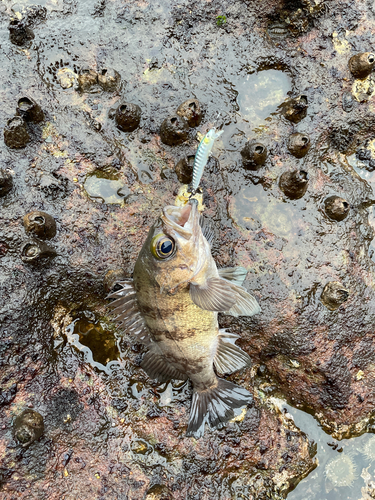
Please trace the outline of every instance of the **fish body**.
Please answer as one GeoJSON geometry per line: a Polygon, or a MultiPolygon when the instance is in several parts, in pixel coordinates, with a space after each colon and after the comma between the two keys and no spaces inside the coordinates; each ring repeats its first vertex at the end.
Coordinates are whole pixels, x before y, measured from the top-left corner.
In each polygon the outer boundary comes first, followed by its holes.
{"type": "Polygon", "coordinates": [[[200,224],[197,203],[193,198],[185,207],[166,206],[149,233],[135,265],[133,279],[121,282],[123,288],[109,296],[115,299],[110,305],[117,320],[135,339],[147,345],[149,349],[144,358],[141,365],[149,376],[163,382],[172,378],[183,380],[190,379],[194,388],[190,419],[187,434],[197,438],[203,435],[206,422],[213,428],[219,428],[236,415],[234,411],[253,401],[251,394],[245,389],[218,377],[215,372],[230,373],[249,365],[250,359],[234,342],[239,337],[219,328],[217,316],[219,311],[234,315],[251,315],[261,312],[258,303],[240,284],[246,275],[246,270],[239,268],[218,270],[211,254],[210,240],[212,233],[200,224]]]}
{"type": "Polygon", "coordinates": [[[216,128],[212,128],[203,138],[200,143],[198,147],[197,152],[195,156],[193,168],[193,174],[192,189],[195,190],[198,188],[204,169],[206,165],[214,144],[215,139],[217,139],[223,132],[223,130],[216,132],[216,128]]]}

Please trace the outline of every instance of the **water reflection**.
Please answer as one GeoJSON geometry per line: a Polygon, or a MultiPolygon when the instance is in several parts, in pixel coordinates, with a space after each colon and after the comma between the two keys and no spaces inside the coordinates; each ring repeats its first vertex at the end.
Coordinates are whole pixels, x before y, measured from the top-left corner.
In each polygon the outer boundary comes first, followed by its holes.
{"type": "Polygon", "coordinates": [[[375,436],[371,434],[365,434],[359,437],[340,441],[334,440],[322,430],[317,421],[309,414],[283,403],[283,407],[292,415],[297,426],[308,435],[309,439],[317,442],[317,456],[319,463],[318,467],[306,478],[299,483],[294,491],[288,495],[288,500],[358,500],[375,498],[375,459],[375,436]]]}
{"type": "Polygon", "coordinates": [[[248,75],[241,81],[236,82],[235,86],[238,92],[237,101],[242,117],[251,123],[252,128],[257,127],[275,112],[280,104],[284,102],[291,88],[291,80],[289,76],[281,70],[270,69],[248,75]]]}

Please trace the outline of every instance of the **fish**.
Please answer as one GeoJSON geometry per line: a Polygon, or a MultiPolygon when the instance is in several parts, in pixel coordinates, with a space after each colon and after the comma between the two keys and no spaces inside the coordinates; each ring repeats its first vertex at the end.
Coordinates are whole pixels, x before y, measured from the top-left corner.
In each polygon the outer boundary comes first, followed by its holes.
{"type": "Polygon", "coordinates": [[[214,233],[199,212],[197,200],[192,197],[184,207],[166,206],[150,230],[136,261],[132,278],[117,282],[121,287],[108,296],[113,300],[109,305],[113,317],[120,327],[136,341],[149,347],[140,365],[149,376],[163,383],[171,379],[184,380],[190,379],[193,385],[193,393],[188,426],[186,435],[197,439],[203,436],[206,423],[212,429],[220,428],[237,415],[244,406],[252,403],[252,395],[246,389],[217,376],[231,373],[250,366],[250,357],[234,343],[240,336],[219,328],[218,313],[222,312],[234,316],[252,316],[261,312],[258,301],[241,286],[248,271],[241,267],[218,269],[210,251],[214,233]]]}
{"type": "Polygon", "coordinates": [[[212,150],[215,140],[223,134],[223,130],[216,132],[216,128],[212,128],[203,138],[200,143],[198,147],[197,152],[195,156],[193,168],[193,173],[192,190],[195,191],[198,187],[205,167],[212,150]]]}

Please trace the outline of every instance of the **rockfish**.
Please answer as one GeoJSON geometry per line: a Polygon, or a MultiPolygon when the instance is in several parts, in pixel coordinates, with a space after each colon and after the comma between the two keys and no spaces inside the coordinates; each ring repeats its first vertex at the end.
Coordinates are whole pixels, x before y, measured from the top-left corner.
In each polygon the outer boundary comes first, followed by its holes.
{"type": "Polygon", "coordinates": [[[220,428],[236,415],[234,410],[252,402],[252,396],[247,390],[217,376],[215,372],[229,374],[250,365],[250,357],[234,343],[238,336],[219,328],[217,315],[219,311],[234,316],[251,316],[260,312],[259,304],[241,285],[246,276],[246,269],[239,267],[218,270],[211,254],[212,232],[206,224],[201,225],[196,199],[191,199],[185,207],[167,206],[151,229],[135,264],[133,279],[119,282],[122,288],[108,296],[115,299],[110,305],[113,315],[125,332],[131,334],[135,341],[145,344],[149,349],[140,365],[151,378],[157,379],[161,383],[171,379],[185,380],[189,378],[193,385],[193,394],[187,435],[198,438],[203,435],[206,422],[213,428],[220,428]]]}

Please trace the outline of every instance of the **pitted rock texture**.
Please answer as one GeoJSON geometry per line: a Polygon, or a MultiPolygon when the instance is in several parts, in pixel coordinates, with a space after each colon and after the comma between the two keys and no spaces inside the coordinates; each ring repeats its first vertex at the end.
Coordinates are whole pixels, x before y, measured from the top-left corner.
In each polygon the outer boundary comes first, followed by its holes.
{"type": "Polygon", "coordinates": [[[242,496],[250,499],[285,498],[289,490],[314,468],[313,451],[304,434],[275,410],[269,398],[273,392],[312,412],[328,432],[340,439],[372,428],[375,403],[375,319],[374,264],[368,253],[374,234],[368,218],[374,199],[371,176],[361,177],[347,160],[371,141],[375,123],[372,75],[358,81],[349,71],[348,61],[355,53],[370,51],[375,24],[372,3],[346,1],[194,2],[69,2],[58,0],[32,12],[18,13],[35,36],[20,47],[9,40],[9,22],[15,17],[10,0],[1,4],[2,41],[0,45],[2,105],[0,109],[2,128],[14,115],[18,100],[26,95],[42,107],[44,122],[26,124],[31,140],[21,149],[10,149],[0,140],[2,159],[13,180],[13,188],[0,198],[0,313],[2,388],[0,424],[2,455],[0,468],[1,496],[31,499],[124,498],[140,500],[158,483],[179,499],[229,499],[242,496]],[[107,327],[104,278],[110,270],[122,269],[129,278],[146,234],[164,206],[172,203],[181,186],[174,170],[176,163],[196,150],[200,138],[213,126],[225,129],[203,174],[204,214],[214,225],[213,253],[219,267],[241,265],[249,270],[245,285],[261,304],[262,314],[250,319],[220,315],[220,325],[241,336],[240,346],[252,356],[253,369],[229,377],[254,392],[255,403],[242,420],[219,432],[209,432],[197,443],[185,437],[191,394],[189,385],[156,387],[138,366],[143,350],[126,338],[120,340],[124,359],[107,372],[95,369],[69,340],[65,330],[72,323],[71,310],[100,313],[107,327]],[[288,99],[255,126],[246,119],[237,97],[251,71],[283,70],[291,80],[291,97],[306,96],[308,106],[293,107],[288,99]],[[52,215],[57,225],[52,255],[35,264],[21,260],[26,239],[22,216],[38,209],[52,215]],[[197,99],[205,112],[202,122],[184,137],[184,143],[169,145],[160,140],[161,123],[188,99],[197,99]],[[128,190],[122,207],[89,199],[83,186],[87,174],[110,167],[116,169],[128,190]],[[29,406],[42,415],[45,434],[22,450],[12,438],[12,420],[29,406]],[[108,113],[125,100],[142,108],[141,126],[129,134],[119,131],[108,113]],[[304,170],[309,176],[307,191],[301,199],[287,200],[277,184],[283,172],[304,170]],[[241,151],[249,139],[267,147],[267,163],[257,173],[242,168],[241,151]],[[348,299],[332,312],[320,300],[325,284],[338,281],[348,293],[348,299]],[[324,212],[324,199],[336,195],[350,203],[350,214],[342,221],[331,220],[324,212]],[[295,132],[309,135],[312,146],[306,158],[291,157],[285,140],[295,132]],[[113,68],[122,78],[113,85],[100,85],[101,68],[113,68]],[[217,18],[225,13],[227,22],[218,27],[217,18]]]}

